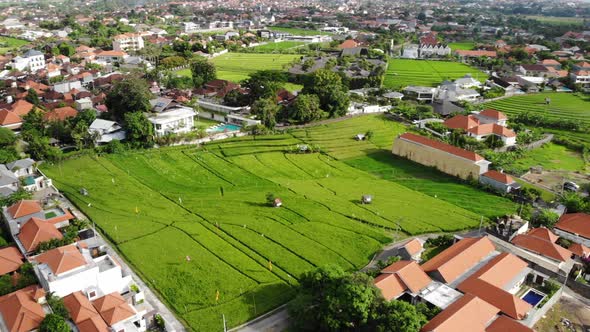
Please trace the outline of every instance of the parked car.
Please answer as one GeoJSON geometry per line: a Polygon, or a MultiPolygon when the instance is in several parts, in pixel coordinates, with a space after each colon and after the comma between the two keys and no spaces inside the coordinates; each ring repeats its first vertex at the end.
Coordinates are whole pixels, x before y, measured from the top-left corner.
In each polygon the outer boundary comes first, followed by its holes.
{"type": "Polygon", "coordinates": [[[565,181],[563,185],[563,189],[567,191],[570,191],[575,192],[579,191],[580,188],[581,187],[574,182],[570,181],[565,181]]]}

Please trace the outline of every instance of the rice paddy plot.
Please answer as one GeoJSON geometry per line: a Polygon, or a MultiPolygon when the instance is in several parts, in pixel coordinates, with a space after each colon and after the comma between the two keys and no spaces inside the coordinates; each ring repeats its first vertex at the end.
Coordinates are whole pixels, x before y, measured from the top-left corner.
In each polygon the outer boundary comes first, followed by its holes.
{"type": "Polygon", "coordinates": [[[29,41],[21,39],[14,38],[12,37],[0,36],[0,54],[4,54],[9,51],[13,49],[17,49],[21,47],[30,43],[29,41]]]}
{"type": "Polygon", "coordinates": [[[280,42],[270,42],[263,45],[256,46],[251,48],[253,51],[261,53],[271,53],[300,47],[306,43],[294,41],[282,41],[280,42]]]}
{"type": "Polygon", "coordinates": [[[226,53],[211,60],[215,65],[217,69],[217,75],[219,79],[223,79],[238,82],[247,78],[249,74],[253,73],[260,70],[281,70],[299,56],[291,54],[263,54],[241,53],[226,53]]]}
{"type": "Polygon", "coordinates": [[[390,59],[388,65],[383,83],[383,86],[387,88],[402,88],[409,85],[428,86],[436,87],[444,80],[453,80],[468,74],[482,82],[486,80],[488,76],[480,70],[458,62],[421,60],[403,59],[390,59]]]}
{"type": "Polygon", "coordinates": [[[473,42],[454,42],[448,44],[452,51],[459,50],[473,50],[475,46],[475,43],[473,42]]]}
{"type": "Polygon", "coordinates": [[[517,96],[501,99],[484,104],[485,107],[497,109],[510,115],[514,115],[525,112],[528,112],[545,116],[549,118],[581,121],[586,124],[590,124],[590,96],[575,94],[554,92],[556,93],[545,93],[517,96]],[[550,98],[550,103],[546,104],[545,99],[550,98]]]}

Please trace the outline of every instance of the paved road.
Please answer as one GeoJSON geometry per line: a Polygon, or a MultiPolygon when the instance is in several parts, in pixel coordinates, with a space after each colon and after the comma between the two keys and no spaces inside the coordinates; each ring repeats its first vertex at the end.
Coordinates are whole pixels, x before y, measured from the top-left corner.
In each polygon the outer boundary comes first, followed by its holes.
{"type": "Polygon", "coordinates": [[[252,321],[248,323],[244,326],[240,327],[230,330],[230,331],[234,332],[278,332],[286,330],[288,327],[290,318],[287,310],[284,306],[283,308],[276,311],[271,314],[252,321]]]}

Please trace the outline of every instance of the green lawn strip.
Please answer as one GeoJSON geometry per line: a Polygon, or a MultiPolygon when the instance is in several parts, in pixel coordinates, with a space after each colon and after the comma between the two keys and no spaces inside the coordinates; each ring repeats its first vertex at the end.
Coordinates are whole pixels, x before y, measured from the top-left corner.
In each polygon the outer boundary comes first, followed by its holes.
{"type": "Polygon", "coordinates": [[[538,148],[526,152],[525,156],[515,161],[515,165],[523,170],[527,170],[531,167],[536,166],[542,166],[544,170],[584,171],[585,167],[585,163],[581,154],[575,151],[571,150],[564,146],[552,143],[548,143],[538,148]]]}
{"type": "Polygon", "coordinates": [[[449,43],[448,45],[453,51],[458,50],[473,50],[475,46],[475,43],[473,42],[452,42],[454,43],[449,43]]]}
{"type": "Polygon", "coordinates": [[[17,49],[25,45],[30,44],[30,42],[26,40],[14,38],[12,37],[0,36],[0,54],[4,54],[9,51],[15,49],[17,49]]]}
{"type": "Polygon", "coordinates": [[[487,78],[486,74],[477,69],[461,63],[456,62],[442,61],[414,60],[410,59],[389,59],[388,66],[385,75],[383,86],[389,88],[398,88],[410,85],[438,86],[443,80],[448,79],[453,80],[462,77],[467,74],[471,74],[475,78],[483,82],[487,78]]]}
{"type": "Polygon", "coordinates": [[[322,35],[328,35],[331,33],[323,32],[322,32],[318,30],[313,30],[297,28],[275,27],[270,27],[268,28],[272,31],[276,31],[289,33],[293,35],[307,36],[322,35]]]}
{"type": "Polygon", "coordinates": [[[306,44],[302,42],[292,41],[282,41],[280,42],[270,42],[266,44],[253,47],[252,48],[254,51],[264,53],[271,53],[275,51],[285,50],[298,47],[299,47],[306,44]]]}
{"type": "Polygon", "coordinates": [[[556,199],[556,195],[548,190],[538,186],[536,186],[525,181],[515,177],[514,180],[517,182],[524,188],[536,189],[536,190],[540,191],[541,195],[541,198],[546,202],[551,202],[555,200],[556,199]]]}

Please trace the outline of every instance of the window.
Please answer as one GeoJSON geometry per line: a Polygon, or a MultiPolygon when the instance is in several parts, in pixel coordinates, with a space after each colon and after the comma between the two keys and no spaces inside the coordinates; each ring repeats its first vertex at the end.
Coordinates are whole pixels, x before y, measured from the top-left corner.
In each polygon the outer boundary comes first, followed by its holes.
{"type": "Polygon", "coordinates": [[[90,291],[88,294],[89,297],[92,298],[96,297],[96,291],[90,291]]]}

